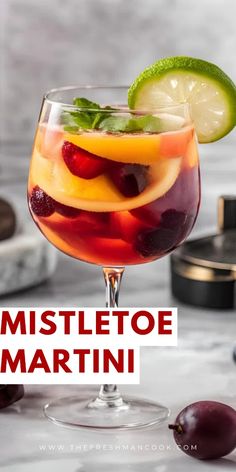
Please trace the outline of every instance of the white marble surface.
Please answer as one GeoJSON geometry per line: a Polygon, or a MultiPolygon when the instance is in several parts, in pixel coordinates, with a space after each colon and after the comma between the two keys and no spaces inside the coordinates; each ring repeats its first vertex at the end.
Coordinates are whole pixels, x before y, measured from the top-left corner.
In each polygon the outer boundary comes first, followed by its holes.
{"type": "Polygon", "coordinates": [[[33,232],[32,225],[24,224],[17,231],[12,238],[2,241],[0,245],[0,263],[1,267],[0,288],[0,296],[12,293],[16,291],[35,286],[50,278],[55,271],[57,260],[57,252],[54,248],[47,244],[47,242],[41,235],[37,229],[33,232]]]}
{"type": "MultiPolygon", "coordinates": [[[[37,472],[42,470],[46,472],[111,471],[117,472],[121,470],[144,472],[210,472],[214,470],[221,472],[236,470],[236,452],[224,459],[214,462],[201,462],[191,459],[176,449],[171,433],[165,424],[153,430],[114,434],[89,433],[84,431],[73,431],[53,426],[43,416],[42,407],[50,398],[75,392],[79,395],[86,387],[40,386],[27,386],[24,400],[0,412],[0,470],[4,472],[37,472]]],[[[220,400],[236,407],[236,366],[232,361],[232,349],[236,342],[236,319],[235,310],[225,311],[199,309],[183,305],[172,299],[169,286],[169,262],[167,258],[151,264],[127,269],[121,292],[120,304],[124,306],[178,305],[179,311],[179,348],[145,348],[141,354],[141,384],[137,386],[122,386],[124,394],[133,394],[159,401],[171,408],[171,420],[186,405],[195,400],[204,399],[220,400]]],[[[1,306],[68,305],[102,305],[104,300],[104,287],[100,268],[82,263],[60,254],[58,269],[52,279],[47,283],[30,290],[1,298],[1,306]]],[[[236,160],[234,154],[234,135],[219,143],[201,147],[203,191],[202,206],[194,234],[215,231],[216,199],[220,193],[235,193],[236,160]]],[[[29,219],[25,199],[25,191],[29,146],[13,144],[2,149],[2,172],[0,176],[1,192],[14,203],[23,220],[29,219]]]]}

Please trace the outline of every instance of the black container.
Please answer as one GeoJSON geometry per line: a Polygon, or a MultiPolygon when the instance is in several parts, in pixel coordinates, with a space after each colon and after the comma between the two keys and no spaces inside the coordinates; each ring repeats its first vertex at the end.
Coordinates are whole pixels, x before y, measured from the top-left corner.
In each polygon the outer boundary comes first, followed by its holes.
{"type": "Polygon", "coordinates": [[[235,303],[236,260],[236,197],[230,196],[224,196],[219,198],[218,207],[218,221],[219,233],[214,235],[192,240],[184,244],[171,255],[171,286],[174,296],[185,303],[197,306],[222,309],[233,308],[235,303]]]}
{"type": "Polygon", "coordinates": [[[0,409],[2,409],[21,399],[23,397],[24,393],[24,389],[23,385],[0,385],[0,409]]]}

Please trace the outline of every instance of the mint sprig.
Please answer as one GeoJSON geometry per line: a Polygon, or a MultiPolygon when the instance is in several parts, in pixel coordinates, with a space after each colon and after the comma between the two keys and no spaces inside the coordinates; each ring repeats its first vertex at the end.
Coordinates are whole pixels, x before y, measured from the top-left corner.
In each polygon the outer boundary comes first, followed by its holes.
{"type": "Polygon", "coordinates": [[[161,132],[163,127],[160,118],[149,115],[134,117],[130,118],[129,116],[117,116],[113,115],[105,119],[100,123],[99,128],[105,131],[112,132],[125,132],[129,133],[138,132],[148,132],[152,133],[157,132],[161,132]]]}
{"type": "Polygon", "coordinates": [[[62,123],[65,131],[72,133],[77,133],[83,130],[90,130],[95,129],[110,132],[121,132],[125,133],[146,132],[152,133],[163,131],[162,121],[158,117],[151,115],[147,115],[137,116],[129,114],[123,115],[120,113],[113,113],[115,110],[108,106],[106,107],[101,107],[100,105],[85,98],[78,97],[73,100],[73,104],[79,109],[71,111],[68,109],[64,110],[62,114],[62,123]]]}

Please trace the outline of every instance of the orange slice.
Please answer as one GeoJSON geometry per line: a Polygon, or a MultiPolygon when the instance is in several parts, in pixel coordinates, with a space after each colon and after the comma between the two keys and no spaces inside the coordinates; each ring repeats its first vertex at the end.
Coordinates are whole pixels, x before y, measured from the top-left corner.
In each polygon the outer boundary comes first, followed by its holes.
{"type": "Polygon", "coordinates": [[[182,160],[181,158],[174,159],[161,159],[158,163],[151,166],[150,175],[150,182],[147,188],[137,197],[129,198],[124,197],[106,175],[102,175],[93,179],[87,180],[72,175],[62,159],[55,161],[50,161],[44,157],[35,150],[32,159],[30,175],[30,179],[33,185],[38,185],[49,195],[60,203],[84,210],[93,211],[115,211],[130,210],[149,203],[165,194],[175,182],[180,172],[182,160]]]}
{"type": "Polygon", "coordinates": [[[181,130],[157,134],[120,134],[109,134],[98,132],[87,132],[79,134],[73,134],[65,133],[64,139],[96,155],[115,161],[126,163],[134,163],[148,165],[158,162],[161,157],[178,157],[183,156],[187,146],[193,134],[193,127],[188,127],[181,130]]]}
{"type": "Polygon", "coordinates": [[[99,132],[86,132],[79,134],[73,134],[65,133],[64,139],[98,156],[106,158],[115,161],[126,163],[135,163],[149,165],[156,162],[159,158],[160,137],[156,134],[120,134],[111,134],[99,132]]]}

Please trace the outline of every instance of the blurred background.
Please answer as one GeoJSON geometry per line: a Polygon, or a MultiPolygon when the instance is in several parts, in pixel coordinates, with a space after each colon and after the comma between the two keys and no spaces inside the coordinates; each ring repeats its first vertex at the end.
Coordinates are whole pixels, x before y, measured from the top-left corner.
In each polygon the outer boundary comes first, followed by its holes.
{"type": "Polygon", "coordinates": [[[4,34],[0,55],[3,59],[1,110],[4,110],[4,119],[1,123],[4,141],[32,141],[42,96],[48,89],[63,85],[91,83],[96,84],[129,84],[140,72],[145,67],[163,56],[184,55],[196,56],[216,63],[236,80],[236,68],[235,53],[236,41],[235,26],[236,4],[235,0],[206,0],[199,2],[191,0],[42,0],[1,0],[1,13],[0,26],[4,34]]]}

